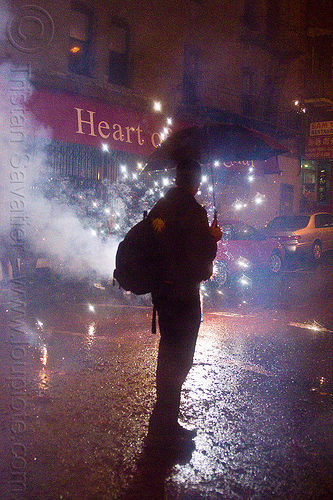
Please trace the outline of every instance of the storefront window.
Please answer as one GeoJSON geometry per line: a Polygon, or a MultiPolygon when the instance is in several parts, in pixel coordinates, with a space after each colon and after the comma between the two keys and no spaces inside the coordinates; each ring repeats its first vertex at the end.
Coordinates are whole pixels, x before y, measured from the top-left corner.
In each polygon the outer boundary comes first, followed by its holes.
{"type": "Polygon", "coordinates": [[[302,188],[301,211],[306,212],[313,212],[321,206],[330,205],[330,172],[331,168],[329,163],[326,161],[311,161],[307,160],[302,163],[302,188]]]}

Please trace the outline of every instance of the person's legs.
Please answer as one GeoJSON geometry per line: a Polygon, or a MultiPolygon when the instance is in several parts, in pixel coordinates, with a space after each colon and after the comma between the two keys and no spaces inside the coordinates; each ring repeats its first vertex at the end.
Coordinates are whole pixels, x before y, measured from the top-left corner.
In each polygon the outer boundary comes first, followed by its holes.
{"type": "Polygon", "coordinates": [[[163,433],[173,433],[177,427],[181,393],[181,388],[192,365],[195,348],[200,322],[200,304],[199,297],[186,300],[161,300],[158,306],[159,324],[161,336],[158,358],[156,377],[156,390],[157,394],[156,403],[150,419],[150,432],[163,433]]]}

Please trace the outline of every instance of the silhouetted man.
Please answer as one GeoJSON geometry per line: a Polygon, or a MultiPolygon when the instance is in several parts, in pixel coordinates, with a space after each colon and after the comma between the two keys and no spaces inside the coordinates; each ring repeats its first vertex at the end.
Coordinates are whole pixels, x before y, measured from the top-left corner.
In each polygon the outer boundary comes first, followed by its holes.
{"type": "Polygon", "coordinates": [[[217,249],[217,242],[221,237],[221,231],[215,222],[209,226],[206,210],[194,199],[201,182],[201,169],[199,163],[189,160],[178,163],[175,187],[170,189],[166,195],[158,201],[149,214],[158,237],[161,256],[161,272],[159,290],[151,296],[157,310],[160,333],[160,339],[156,378],[157,399],[149,423],[148,443],[160,443],[166,445],[193,437],[196,432],[183,428],[178,422],[178,418],[182,386],[192,365],[201,318],[200,293],[200,283],[210,277],[212,272],[212,265],[217,249]]]}

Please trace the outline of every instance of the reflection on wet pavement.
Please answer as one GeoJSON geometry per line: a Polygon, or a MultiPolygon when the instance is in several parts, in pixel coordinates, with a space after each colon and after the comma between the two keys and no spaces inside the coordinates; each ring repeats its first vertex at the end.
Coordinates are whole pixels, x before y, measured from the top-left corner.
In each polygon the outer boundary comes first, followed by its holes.
{"type": "MultiPolygon", "coordinates": [[[[204,297],[204,313],[193,367],[184,386],[181,408],[181,422],[198,430],[193,446],[182,454],[146,452],[144,442],[155,395],[155,370],[159,336],[151,334],[151,308],[142,300],[122,300],[113,296],[82,297],[77,301],[63,300],[51,305],[38,304],[30,310],[26,319],[25,330],[29,343],[27,366],[26,413],[24,439],[28,479],[24,499],[31,500],[138,500],[142,499],[189,500],[207,499],[242,500],[327,500],[333,497],[333,355],[332,316],[328,302],[325,310],[312,299],[302,310],[300,301],[296,301],[292,309],[284,307],[285,296],[281,294],[281,282],[275,279],[270,290],[268,280],[260,283],[265,295],[261,299],[255,281],[251,291],[226,290],[224,298],[204,297]]],[[[6,401],[1,406],[1,426],[8,431],[10,411],[6,401]]],[[[299,277],[295,277],[288,296],[299,297],[301,292],[295,285],[299,277]]],[[[320,294],[318,283],[329,288],[319,276],[314,293],[320,294]]]]}

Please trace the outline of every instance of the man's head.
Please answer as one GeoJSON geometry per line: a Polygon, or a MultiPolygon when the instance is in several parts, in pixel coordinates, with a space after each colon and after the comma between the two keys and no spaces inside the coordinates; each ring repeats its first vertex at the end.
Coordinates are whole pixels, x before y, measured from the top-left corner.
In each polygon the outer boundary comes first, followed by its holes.
{"type": "Polygon", "coordinates": [[[177,164],[176,175],[176,186],[189,190],[193,196],[197,193],[201,182],[201,166],[197,161],[185,159],[181,161],[177,164]]]}

